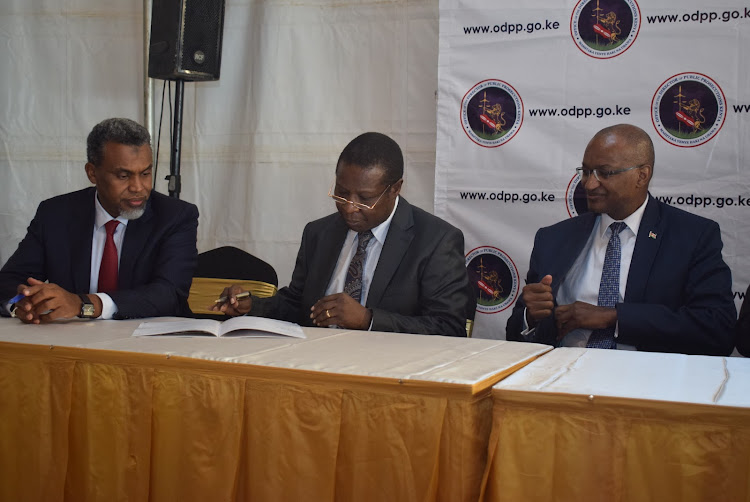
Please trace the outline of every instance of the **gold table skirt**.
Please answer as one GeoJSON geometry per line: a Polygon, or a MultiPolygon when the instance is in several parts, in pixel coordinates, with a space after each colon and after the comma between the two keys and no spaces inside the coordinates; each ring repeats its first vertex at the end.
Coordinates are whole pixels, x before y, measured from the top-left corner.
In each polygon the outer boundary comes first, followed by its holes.
{"type": "Polygon", "coordinates": [[[222,501],[245,500],[272,501],[477,501],[484,470],[492,416],[491,392],[472,395],[463,386],[424,382],[405,382],[149,354],[8,343],[0,343],[0,501],[222,501]]]}
{"type": "Polygon", "coordinates": [[[502,390],[494,389],[493,425],[489,445],[488,465],[481,498],[485,502],[527,501],[708,502],[750,502],[750,409],[743,408],[596,396],[590,400],[589,396],[502,390]]]}

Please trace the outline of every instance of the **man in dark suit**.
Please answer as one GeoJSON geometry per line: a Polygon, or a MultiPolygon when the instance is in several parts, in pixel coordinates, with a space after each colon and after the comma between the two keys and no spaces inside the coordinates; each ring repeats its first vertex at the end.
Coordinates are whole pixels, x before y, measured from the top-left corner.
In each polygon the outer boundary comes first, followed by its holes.
{"type": "Polygon", "coordinates": [[[231,315],[250,314],[292,321],[303,325],[334,326],[352,329],[460,336],[465,336],[466,311],[469,297],[463,250],[463,233],[448,223],[410,204],[399,195],[403,180],[403,159],[400,147],[390,138],[380,133],[365,133],[352,140],[340,155],[336,169],[336,178],[329,195],[336,201],[338,212],[308,224],[305,228],[290,285],[271,298],[235,298],[242,290],[237,285],[223,291],[228,302],[214,307],[231,315]]]}
{"type": "Polygon", "coordinates": [[[196,240],[198,212],[194,205],[152,192],[152,154],[149,131],[131,120],[115,118],[106,120],[95,126],[88,136],[86,174],[95,186],[42,201],[19,247],[0,271],[0,311],[7,315],[11,309],[24,323],[37,323],[72,317],[116,319],[189,314],[187,298],[197,257],[196,240]],[[12,306],[9,301],[16,293],[18,298],[12,306]]]}
{"type": "Polygon", "coordinates": [[[586,192],[590,212],[539,230],[536,236],[525,287],[507,324],[506,339],[566,346],[582,346],[696,354],[728,355],[733,349],[733,328],[736,312],[731,291],[731,274],[721,255],[722,244],[719,226],[714,222],[659,202],[647,193],[654,162],[653,144],[645,131],[632,125],[620,124],[599,131],[587,146],[579,172],[586,192]],[[616,259],[619,268],[613,268],[616,259]]]}

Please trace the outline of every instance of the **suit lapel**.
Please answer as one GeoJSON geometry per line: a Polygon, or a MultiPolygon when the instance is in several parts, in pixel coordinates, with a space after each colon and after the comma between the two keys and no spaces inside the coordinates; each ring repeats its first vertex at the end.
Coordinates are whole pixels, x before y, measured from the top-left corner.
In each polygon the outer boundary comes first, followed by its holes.
{"type": "Polygon", "coordinates": [[[597,218],[598,214],[594,213],[587,213],[573,220],[573,226],[567,235],[562,236],[560,247],[554,251],[556,258],[552,263],[550,270],[542,270],[540,274],[540,279],[546,275],[551,274],[553,278],[551,286],[555,294],[576,260],[583,250],[590,236],[597,218]]]}
{"type": "Polygon", "coordinates": [[[348,228],[340,216],[335,214],[330,225],[327,225],[317,237],[318,241],[313,259],[308,265],[308,280],[310,285],[312,285],[312,297],[317,299],[323,297],[334,272],[342,246],[348,232],[348,228]]]}
{"type": "Polygon", "coordinates": [[[644,296],[651,268],[658,252],[664,230],[664,223],[661,219],[661,212],[657,201],[650,196],[639,229],[631,262],[625,294],[625,302],[639,302],[644,296]]]}
{"type": "Polygon", "coordinates": [[[123,243],[123,248],[121,252],[118,277],[118,289],[131,289],[133,283],[135,268],[138,258],[140,257],[147,242],[152,233],[154,221],[152,206],[152,201],[149,200],[145,213],[139,218],[128,222],[125,232],[123,243]]]}
{"type": "Polygon", "coordinates": [[[413,227],[414,223],[412,209],[403,197],[399,199],[398,206],[390,225],[368,293],[367,306],[379,305],[386,288],[406,253],[414,237],[413,227]]]}
{"type": "Polygon", "coordinates": [[[71,262],[74,291],[89,291],[91,275],[91,261],[93,229],[95,222],[95,187],[89,190],[85,190],[78,204],[81,218],[73,218],[68,227],[68,235],[71,245],[71,262]]]}

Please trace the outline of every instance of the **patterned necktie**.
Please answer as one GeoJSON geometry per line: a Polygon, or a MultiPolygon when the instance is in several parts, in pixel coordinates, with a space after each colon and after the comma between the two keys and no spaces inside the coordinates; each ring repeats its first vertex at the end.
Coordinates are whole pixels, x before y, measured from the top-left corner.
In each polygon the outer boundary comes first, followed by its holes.
{"type": "Polygon", "coordinates": [[[98,292],[109,292],[116,291],[118,286],[118,255],[113,236],[115,231],[120,222],[114,219],[109,221],[105,225],[106,235],[106,239],[101,262],[98,279],[98,292]]]}
{"type": "MultiPolygon", "coordinates": [[[[624,222],[614,222],[610,225],[611,235],[606,250],[599,290],[598,299],[598,306],[609,307],[614,307],[617,303],[619,299],[619,287],[621,252],[621,245],[619,234],[626,226],[624,222]]],[[[615,326],[612,327],[593,330],[588,340],[587,347],[593,348],[616,349],[617,347],[614,336],[615,330],[615,326]]]]}
{"type": "Polygon", "coordinates": [[[366,255],[366,249],[369,242],[373,237],[373,233],[369,230],[358,234],[358,244],[356,252],[350,263],[346,277],[346,282],[344,288],[344,292],[359,302],[361,301],[363,272],[366,255]]]}

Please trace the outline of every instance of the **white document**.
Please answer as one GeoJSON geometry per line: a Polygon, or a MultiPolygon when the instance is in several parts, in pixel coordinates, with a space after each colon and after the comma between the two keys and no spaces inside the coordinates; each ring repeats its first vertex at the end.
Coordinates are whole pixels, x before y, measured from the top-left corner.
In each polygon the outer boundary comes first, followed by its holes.
{"type": "Polygon", "coordinates": [[[240,316],[223,321],[219,321],[208,319],[187,319],[176,321],[143,321],[133,333],[133,337],[162,335],[234,337],[276,337],[285,336],[297,338],[307,338],[299,324],[259,317],[245,316],[240,316]]]}

